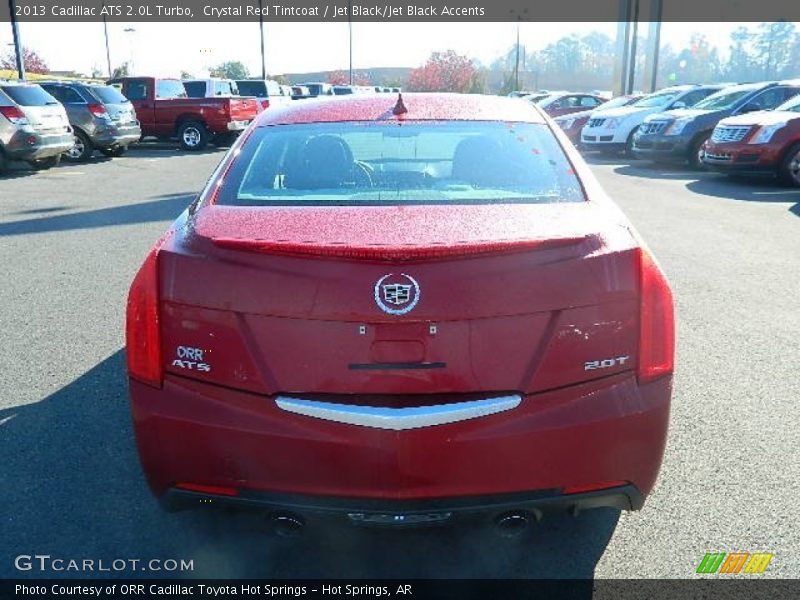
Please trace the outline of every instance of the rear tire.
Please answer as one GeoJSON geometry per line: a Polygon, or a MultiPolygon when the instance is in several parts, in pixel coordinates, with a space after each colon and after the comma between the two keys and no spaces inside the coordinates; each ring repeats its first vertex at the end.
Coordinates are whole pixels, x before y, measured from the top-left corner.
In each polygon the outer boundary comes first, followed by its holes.
{"type": "Polygon", "coordinates": [[[710,137],[710,133],[706,133],[700,135],[691,143],[688,156],[688,163],[691,168],[695,170],[705,170],[705,165],[703,161],[704,152],[703,147],[705,143],[710,137]]]}
{"type": "Polygon", "coordinates": [[[229,147],[233,145],[238,137],[238,133],[228,133],[224,134],[220,134],[215,136],[213,140],[214,145],[218,147],[229,147]]]}
{"type": "Polygon", "coordinates": [[[56,166],[60,164],[61,159],[61,155],[46,158],[38,159],[29,161],[30,166],[36,170],[47,170],[56,166]]]}
{"type": "Polygon", "coordinates": [[[127,146],[121,146],[113,148],[104,148],[99,150],[103,155],[111,158],[123,156],[128,150],[127,146]]]}
{"type": "Polygon", "coordinates": [[[74,133],[75,146],[63,154],[65,160],[69,162],[85,162],[91,157],[94,151],[94,145],[85,133],[76,129],[74,133]]]}
{"type": "Polygon", "coordinates": [[[800,143],[797,143],[790,147],[783,159],[778,170],[778,177],[782,183],[795,187],[800,187],[800,143]]]}
{"type": "Polygon", "coordinates": [[[181,149],[188,151],[200,151],[206,147],[210,139],[210,135],[204,123],[192,120],[194,121],[187,121],[181,124],[178,130],[178,137],[181,149]]]}

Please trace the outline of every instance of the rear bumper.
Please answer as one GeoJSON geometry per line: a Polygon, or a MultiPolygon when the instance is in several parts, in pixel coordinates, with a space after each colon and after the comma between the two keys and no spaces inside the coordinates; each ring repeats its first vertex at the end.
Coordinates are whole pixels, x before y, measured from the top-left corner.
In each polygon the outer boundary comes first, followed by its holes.
{"type": "Polygon", "coordinates": [[[227,123],[227,130],[231,132],[240,132],[247,128],[250,123],[250,120],[234,120],[236,121],[231,121],[227,123]]]}
{"type": "Polygon", "coordinates": [[[18,131],[14,136],[4,147],[4,151],[7,157],[12,160],[28,161],[57,156],[70,149],[75,144],[72,131],[56,134],[41,134],[37,132],[18,131]]]}
{"type": "Polygon", "coordinates": [[[99,148],[113,148],[127,146],[140,140],[142,134],[139,126],[117,126],[113,125],[100,130],[96,130],[91,137],[93,144],[99,148]]]}
{"type": "MultiPolygon", "coordinates": [[[[603,379],[525,397],[517,408],[501,413],[448,424],[395,431],[334,422],[284,411],[271,398],[168,375],[160,391],[133,380],[129,381],[135,432],[142,465],[155,496],[176,496],[172,488],[182,483],[233,487],[238,491],[237,501],[263,494],[289,494],[395,502],[539,492],[553,493],[567,487],[619,481],[629,482],[645,497],[652,488],[658,475],[666,439],[671,389],[669,376],[640,387],[630,372],[603,379]]],[[[631,501],[630,508],[638,508],[642,503],[631,501]]]]}
{"type": "Polygon", "coordinates": [[[537,520],[546,515],[567,514],[575,515],[590,508],[614,508],[620,510],[640,510],[646,498],[632,485],[625,485],[604,490],[571,494],[560,494],[557,490],[498,495],[409,501],[397,501],[300,495],[292,495],[246,491],[236,497],[171,488],[160,499],[162,506],[170,511],[198,508],[230,507],[245,510],[299,515],[304,519],[334,519],[357,525],[402,527],[446,524],[471,519],[485,519],[509,513],[527,513],[537,520]]]}

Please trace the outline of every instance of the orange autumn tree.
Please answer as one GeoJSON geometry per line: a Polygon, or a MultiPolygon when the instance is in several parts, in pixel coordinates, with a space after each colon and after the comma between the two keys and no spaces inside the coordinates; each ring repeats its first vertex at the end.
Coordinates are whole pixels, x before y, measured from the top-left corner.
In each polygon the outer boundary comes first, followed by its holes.
{"type": "Polygon", "coordinates": [[[424,65],[411,71],[408,80],[408,86],[411,91],[436,92],[454,92],[465,93],[471,90],[477,74],[477,70],[470,59],[451,50],[443,52],[433,52],[424,65]]]}

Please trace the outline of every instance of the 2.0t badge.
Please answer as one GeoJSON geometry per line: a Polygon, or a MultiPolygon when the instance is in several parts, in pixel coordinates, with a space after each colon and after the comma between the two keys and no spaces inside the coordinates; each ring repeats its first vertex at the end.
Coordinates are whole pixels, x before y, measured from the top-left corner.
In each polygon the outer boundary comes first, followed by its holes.
{"type": "Polygon", "coordinates": [[[402,315],[408,313],[417,305],[420,295],[420,288],[418,282],[412,277],[404,273],[397,275],[391,273],[379,278],[374,287],[374,299],[379,308],[390,315],[402,315]]]}

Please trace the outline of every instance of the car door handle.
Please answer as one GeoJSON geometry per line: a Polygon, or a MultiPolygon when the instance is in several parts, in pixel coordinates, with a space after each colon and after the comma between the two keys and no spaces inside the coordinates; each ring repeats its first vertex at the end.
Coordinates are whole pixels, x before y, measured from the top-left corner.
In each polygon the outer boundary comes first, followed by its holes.
{"type": "Polygon", "coordinates": [[[340,423],[381,429],[404,430],[439,425],[483,417],[516,408],[521,402],[521,396],[515,394],[505,396],[439,405],[397,408],[349,405],[294,398],[286,396],[278,396],[275,401],[278,407],[286,411],[306,416],[340,423]]]}

